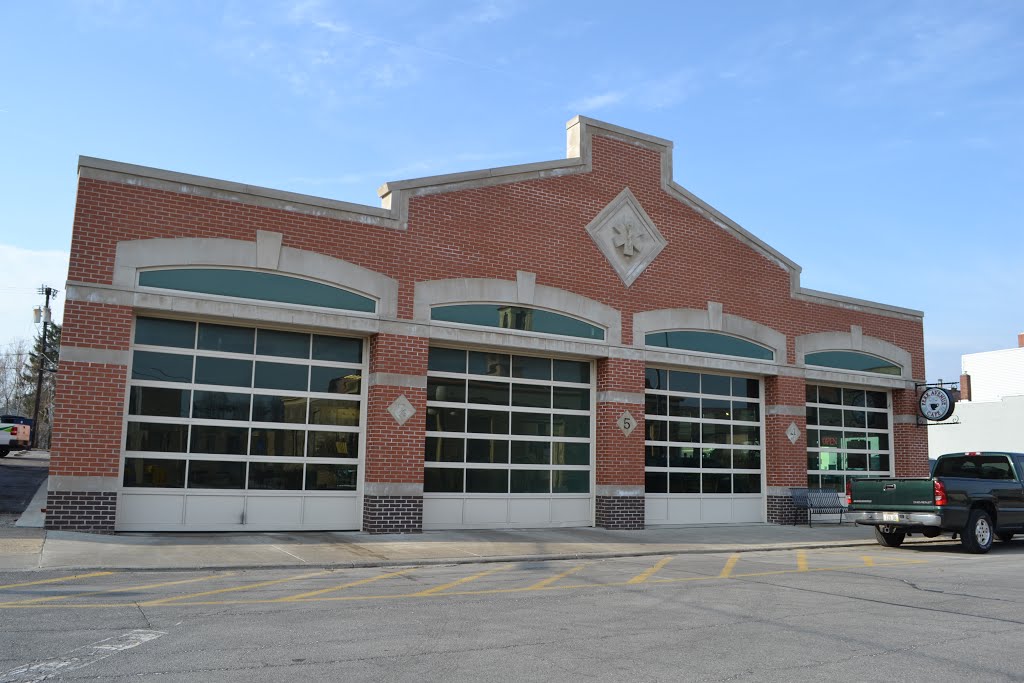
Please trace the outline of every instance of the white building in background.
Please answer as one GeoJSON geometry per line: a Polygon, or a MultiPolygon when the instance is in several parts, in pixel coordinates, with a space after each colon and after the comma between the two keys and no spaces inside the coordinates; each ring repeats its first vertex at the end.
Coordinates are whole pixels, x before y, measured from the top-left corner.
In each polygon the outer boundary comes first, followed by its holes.
{"type": "Polygon", "coordinates": [[[994,450],[1024,452],[1024,332],[1018,335],[1018,347],[994,351],[962,355],[961,400],[957,402],[953,416],[942,425],[929,428],[929,457],[935,458],[944,453],[961,451],[994,450]]]}

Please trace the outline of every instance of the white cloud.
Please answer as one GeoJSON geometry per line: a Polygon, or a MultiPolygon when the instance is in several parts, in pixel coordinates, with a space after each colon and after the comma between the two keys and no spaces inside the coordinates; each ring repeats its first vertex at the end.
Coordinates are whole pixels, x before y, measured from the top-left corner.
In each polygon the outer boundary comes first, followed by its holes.
{"type": "Polygon", "coordinates": [[[51,300],[52,321],[62,322],[65,283],[67,279],[69,254],[63,251],[25,249],[7,244],[0,244],[0,248],[5,258],[5,277],[0,288],[5,314],[0,317],[0,347],[20,339],[32,340],[39,329],[32,321],[33,307],[43,305],[44,297],[36,292],[42,284],[59,290],[57,298],[51,300]]]}
{"type": "Polygon", "coordinates": [[[583,98],[570,104],[569,108],[574,111],[592,111],[608,107],[619,103],[625,98],[626,94],[624,91],[614,91],[583,98]]]}

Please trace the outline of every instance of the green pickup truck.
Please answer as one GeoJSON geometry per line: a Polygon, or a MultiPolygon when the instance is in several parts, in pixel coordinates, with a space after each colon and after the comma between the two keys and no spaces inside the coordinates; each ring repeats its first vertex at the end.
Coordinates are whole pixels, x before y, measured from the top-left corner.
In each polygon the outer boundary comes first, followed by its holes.
{"type": "Polygon", "coordinates": [[[973,553],[986,553],[991,547],[994,536],[1007,543],[1015,533],[1024,532],[1024,454],[1000,452],[965,452],[942,455],[935,464],[932,478],[863,478],[851,480],[847,487],[848,519],[860,524],[873,526],[878,544],[898,548],[909,534],[920,533],[928,538],[949,532],[959,536],[964,549],[973,553]]]}

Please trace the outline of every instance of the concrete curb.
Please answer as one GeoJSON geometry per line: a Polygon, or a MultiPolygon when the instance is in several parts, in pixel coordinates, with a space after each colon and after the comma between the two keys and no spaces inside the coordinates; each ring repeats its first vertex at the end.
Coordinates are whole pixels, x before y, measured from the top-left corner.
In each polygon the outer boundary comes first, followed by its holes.
{"type": "MultiPolygon", "coordinates": [[[[361,560],[330,562],[284,564],[280,563],[239,565],[235,564],[201,564],[185,566],[150,566],[62,565],[58,567],[38,567],[22,569],[9,569],[4,571],[80,571],[153,572],[202,571],[307,569],[350,569],[384,567],[430,566],[473,564],[591,560],[672,555],[771,552],[875,546],[875,541],[835,541],[827,542],[776,544],[759,546],[743,545],[691,548],[669,548],[629,551],[562,553],[406,559],[390,558],[375,560],[361,560]]],[[[940,540],[918,541],[908,545],[927,545],[943,542],[940,540]]]]}

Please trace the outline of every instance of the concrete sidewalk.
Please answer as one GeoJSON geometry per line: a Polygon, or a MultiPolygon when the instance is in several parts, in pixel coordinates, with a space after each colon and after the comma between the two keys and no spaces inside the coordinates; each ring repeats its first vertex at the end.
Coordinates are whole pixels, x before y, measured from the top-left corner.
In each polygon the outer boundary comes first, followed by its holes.
{"type": "MultiPolygon", "coordinates": [[[[571,559],[695,553],[721,553],[858,546],[876,546],[871,528],[822,522],[813,527],[765,524],[690,526],[629,531],[614,531],[592,528],[513,530],[436,531],[407,535],[373,535],[357,532],[177,533],[130,533],[109,535],[43,530],[46,481],[14,526],[0,526],[0,570],[78,569],[185,569],[302,567],[348,567],[571,559]]],[[[914,538],[907,543],[941,542],[914,538]]]]}
{"type": "Polygon", "coordinates": [[[592,528],[522,530],[439,531],[410,535],[372,535],[356,532],[252,533],[164,533],[107,535],[49,531],[28,527],[0,528],[0,570],[73,569],[160,569],[309,567],[349,567],[592,558],[691,553],[713,553],[876,545],[870,528],[847,525],[784,526],[756,524],[676,527],[631,531],[614,531],[592,528]]]}

